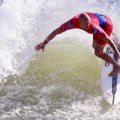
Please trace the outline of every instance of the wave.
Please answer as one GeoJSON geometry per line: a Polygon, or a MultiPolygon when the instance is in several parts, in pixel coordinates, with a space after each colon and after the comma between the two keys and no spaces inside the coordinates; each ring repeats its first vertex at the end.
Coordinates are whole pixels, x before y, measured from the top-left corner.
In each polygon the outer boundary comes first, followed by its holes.
{"type": "Polygon", "coordinates": [[[44,53],[40,52],[35,52],[34,46],[43,40],[50,32],[63,23],[75,15],[81,12],[86,11],[97,12],[108,15],[112,19],[114,26],[114,32],[119,38],[119,29],[120,25],[119,21],[119,0],[114,1],[112,0],[107,1],[103,0],[96,0],[92,1],[86,0],[53,0],[55,1],[49,0],[1,0],[0,3],[0,37],[0,75],[1,79],[0,90],[0,101],[2,104],[0,107],[0,113],[1,119],[30,119],[47,120],[52,119],[73,120],[82,119],[80,120],[89,119],[98,119],[100,118],[104,120],[109,119],[113,120],[117,118],[119,119],[119,115],[116,115],[120,108],[116,106],[112,108],[104,101],[101,95],[100,82],[101,60],[95,57],[93,53],[92,44],[92,35],[87,34],[83,31],[79,30],[71,30],[57,36],[47,45],[44,53]]]}

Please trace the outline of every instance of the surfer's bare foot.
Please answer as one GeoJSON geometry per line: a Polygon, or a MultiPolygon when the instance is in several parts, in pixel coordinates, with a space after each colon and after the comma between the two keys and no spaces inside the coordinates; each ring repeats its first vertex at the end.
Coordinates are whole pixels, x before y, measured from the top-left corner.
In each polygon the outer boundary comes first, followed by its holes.
{"type": "Polygon", "coordinates": [[[113,76],[119,74],[120,72],[120,66],[114,66],[113,70],[111,70],[113,71],[109,73],[109,76],[113,76]]]}

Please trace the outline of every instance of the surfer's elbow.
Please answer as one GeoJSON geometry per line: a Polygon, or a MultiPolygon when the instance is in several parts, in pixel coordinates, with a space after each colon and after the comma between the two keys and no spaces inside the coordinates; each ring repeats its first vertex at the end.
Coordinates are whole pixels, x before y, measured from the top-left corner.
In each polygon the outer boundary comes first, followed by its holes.
{"type": "Polygon", "coordinates": [[[106,40],[106,41],[114,50],[115,45],[114,41],[108,36],[109,37],[105,37],[104,40],[106,40]]]}
{"type": "Polygon", "coordinates": [[[103,40],[109,44],[113,43],[112,42],[112,39],[107,35],[106,34],[103,38],[103,40]]]}
{"type": "Polygon", "coordinates": [[[103,56],[103,52],[101,51],[99,51],[95,50],[95,55],[98,57],[102,57],[103,56]]]}

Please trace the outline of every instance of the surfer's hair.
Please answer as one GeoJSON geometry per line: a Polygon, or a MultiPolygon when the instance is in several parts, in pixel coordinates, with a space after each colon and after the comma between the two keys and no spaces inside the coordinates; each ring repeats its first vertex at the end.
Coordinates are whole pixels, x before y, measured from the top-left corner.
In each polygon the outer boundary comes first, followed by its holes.
{"type": "Polygon", "coordinates": [[[79,18],[85,20],[87,20],[87,18],[86,14],[82,13],[83,14],[80,14],[79,18]]]}

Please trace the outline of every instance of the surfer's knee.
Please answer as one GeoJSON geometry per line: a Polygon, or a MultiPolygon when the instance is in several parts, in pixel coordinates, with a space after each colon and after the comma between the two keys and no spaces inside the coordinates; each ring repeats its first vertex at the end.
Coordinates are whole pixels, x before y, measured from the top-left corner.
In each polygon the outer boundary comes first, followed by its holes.
{"type": "Polygon", "coordinates": [[[95,49],[95,55],[98,57],[102,57],[103,55],[103,51],[96,51],[95,49]]]}

